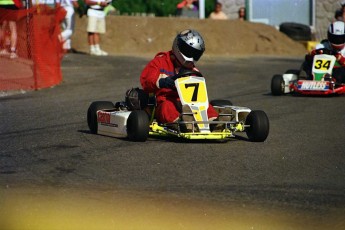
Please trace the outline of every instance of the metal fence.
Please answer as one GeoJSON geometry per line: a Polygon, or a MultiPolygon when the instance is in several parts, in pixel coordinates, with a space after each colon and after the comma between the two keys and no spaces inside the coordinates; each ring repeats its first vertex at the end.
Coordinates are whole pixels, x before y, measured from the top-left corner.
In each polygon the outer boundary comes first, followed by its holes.
{"type": "Polygon", "coordinates": [[[66,12],[61,8],[51,8],[45,5],[37,5],[29,9],[21,10],[12,10],[0,9],[0,22],[1,26],[0,41],[0,91],[23,90],[34,90],[49,87],[60,83],[62,79],[61,66],[61,59],[63,55],[62,44],[59,40],[60,30],[60,22],[64,17],[66,12]],[[14,51],[12,47],[16,47],[15,52],[14,51]],[[13,29],[13,22],[16,27],[13,29]]]}

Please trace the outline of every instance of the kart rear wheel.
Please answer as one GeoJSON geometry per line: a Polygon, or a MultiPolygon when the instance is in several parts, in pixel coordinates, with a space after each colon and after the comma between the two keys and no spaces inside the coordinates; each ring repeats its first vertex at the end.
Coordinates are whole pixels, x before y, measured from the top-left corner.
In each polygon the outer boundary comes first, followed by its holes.
{"type": "Polygon", "coordinates": [[[298,76],[300,74],[300,70],[293,69],[289,69],[284,73],[289,74],[294,74],[298,76]]]}
{"type": "Polygon", "coordinates": [[[140,142],[144,142],[147,140],[149,133],[149,119],[148,115],[145,111],[141,110],[136,110],[131,112],[127,120],[127,133],[129,140],[134,141],[140,142]]]}
{"type": "Polygon", "coordinates": [[[231,106],[233,105],[231,101],[229,100],[218,99],[210,101],[210,104],[213,106],[221,106],[219,107],[226,106],[231,106]]]}
{"type": "Polygon", "coordinates": [[[269,133],[269,121],[267,116],[265,112],[260,110],[254,110],[250,112],[246,118],[245,124],[250,126],[245,129],[247,135],[250,141],[255,142],[261,142],[265,141],[269,133]]]}
{"type": "Polygon", "coordinates": [[[87,114],[87,120],[88,126],[92,134],[97,134],[98,129],[97,116],[97,112],[98,110],[107,109],[111,109],[115,108],[114,104],[112,102],[108,101],[94,101],[96,102],[92,102],[88,109],[87,114]]]}
{"type": "Polygon", "coordinates": [[[274,75],[271,81],[271,90],[272,94],[276,96],[283,95],[285,90],[285,83],[283,78],[282,75],[274,75]]]}

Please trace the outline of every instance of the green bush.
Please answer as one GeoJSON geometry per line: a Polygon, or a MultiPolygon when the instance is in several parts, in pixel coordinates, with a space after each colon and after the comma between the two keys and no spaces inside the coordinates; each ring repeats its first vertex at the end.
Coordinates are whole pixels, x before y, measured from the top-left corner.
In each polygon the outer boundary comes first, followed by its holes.
{"type": "MultiPolygon", "coordinates": [[[[170,15],[175,15],[176,11],[176,5],[183,0],[114,0],[112,4],[119,11],[122,16],[124,14],[131,15],[134,13],[144,13],[148,14],[152,13],[159,17],[166,17],[170,15]]],[[[205,16],[207,17],[213,11],[214,5],[215,0],[205,0],[205,16]]]]}

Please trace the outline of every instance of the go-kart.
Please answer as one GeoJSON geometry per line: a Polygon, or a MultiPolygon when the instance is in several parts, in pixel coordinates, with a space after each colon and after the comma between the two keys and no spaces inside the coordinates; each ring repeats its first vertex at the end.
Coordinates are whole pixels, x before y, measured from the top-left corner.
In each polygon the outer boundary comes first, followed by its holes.
{"type": "MultiPolygon", "coordinates": [[[[182,106],[187,106],[191,112],[187,113],[182,112],[181,115],[190,116],[192,117],[191,121],[180,120],[170,123],[159,123],[155,117],[155,100],[154,96],[140,96],[140,109],[133,109],[126,100],[114,103],[107,101],[98,101],[92,102],[87,111],[87,122],[91,133],[121,138],[127,138],[132,141],[146,141],[149,136],[172,137],[176,137],[191,140],[227,140],[235,137],[236,132],[245,132],[249,140],[253,142],[261,142],[265,141],[269,133],[269,121],[265,112],[261,110],[252,110],[246,107],[238,106],[233,106],[231,102],[227,100],[214,100],[210,102],[219,113],[218,119],[209,122],[207,111],[209,103],[205,79],[200,72],[192,71],[188,71],[175,76],[175,86],[181,101],[182,106]],[[188,123],[193,129],[184,129],[188,123]],[[212,127],[218,127],[216,130],[212,127]]],[[[135,88],[140,91],[140,95],[146,94],[141,89],[135,88]]]]}
{"type": "Polygon", "coordinates": [[[333,69],[340,65],[336,61],[335,56],[327,54],[319,54],[314,56],[312,68],[312,80],[303,79],[299,78],[299,70],[288,70],[285,74],[281,75],[274,75],[271,81],[271,91],[273,95],[277,96],[290,93],[302,95],[337,95],[345,93],[345,84],[336,82],[332,76],[333,69]]]}

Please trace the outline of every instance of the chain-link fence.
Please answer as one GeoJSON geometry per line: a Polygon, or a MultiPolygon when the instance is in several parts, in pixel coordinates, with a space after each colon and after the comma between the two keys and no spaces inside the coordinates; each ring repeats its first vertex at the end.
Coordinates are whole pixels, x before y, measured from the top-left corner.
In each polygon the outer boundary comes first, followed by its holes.
{"type": "Polygon", "coordinates": [[[12,10],[0,9],[0,67],[0,91],[23,90],[46,88],[60,83],[62,79],[62,75],[60,66],[63,53],[62,44],[59,39],[60,32],[60,23],[66,13],[62,8],[58,7],[53,9],[45,5],[38,5],[26,10],[12,10]]]}

